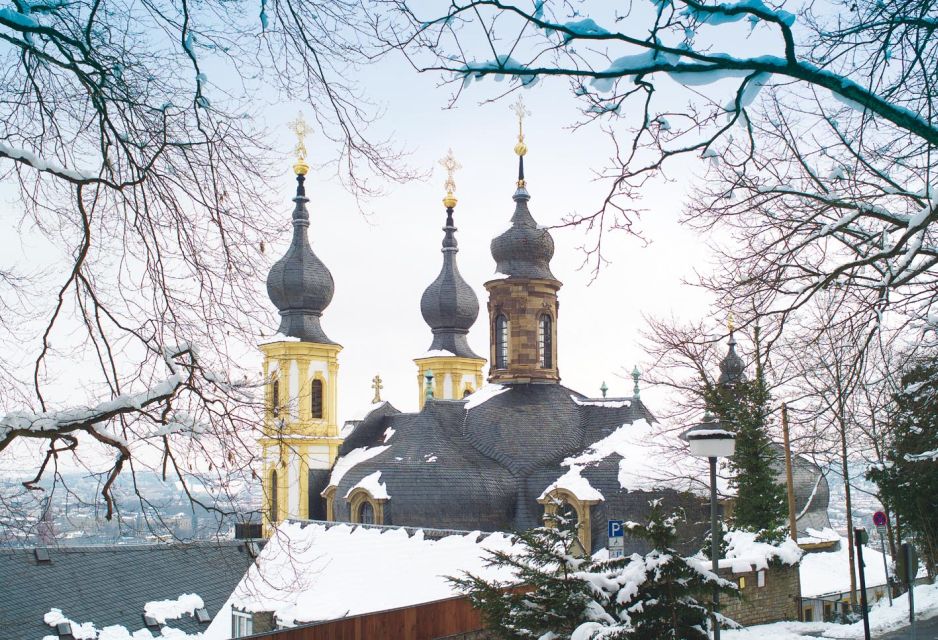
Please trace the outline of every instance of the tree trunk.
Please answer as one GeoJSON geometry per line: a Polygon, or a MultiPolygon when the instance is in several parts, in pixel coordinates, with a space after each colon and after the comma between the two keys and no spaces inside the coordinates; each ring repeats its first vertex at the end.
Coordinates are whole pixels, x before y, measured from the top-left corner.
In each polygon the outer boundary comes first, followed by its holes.
{"type": "Polygon", "coordinates": [[[850,602],[851,610],[856,611],[856,582],[855,553],[853,539],[853,526],[851,492],[849,479],[850,479],[848,467],[846,432],[846,427],[842,420],[840,426],[842,467],[845,495],[846,518],[849,558],[850,586],[850,602]]]}

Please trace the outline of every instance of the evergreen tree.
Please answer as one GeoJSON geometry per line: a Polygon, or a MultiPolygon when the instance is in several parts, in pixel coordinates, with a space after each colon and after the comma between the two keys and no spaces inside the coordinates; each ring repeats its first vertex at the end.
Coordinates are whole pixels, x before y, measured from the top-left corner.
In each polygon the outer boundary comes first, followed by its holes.
{"type": "Polygon", "coordinates": [[[930,575],[935,575],[938,558],[938,357],[933,356],[914,363],[901,378],[900,391],[894,395],[894,410],[890,418],[891,439],[883,462],[873,467],[867,476],[879,486],[881,499],[901,523],[904,530],[915,537],[930,575]]]}
{"type": "Polygon", "coordinates": [[[509,569],[516,579],[510,582],[488,581],[472,574],[449,579],[468,595],[474,607],[480,610],[487,630],[499,638],[508,640],[537,639],[550,632],[555,639],[569,638],[571,634],[588,616],[588,607],[593,600],[588,583],[580,577],[580,572],[588,570],[593,560],[577,556],[576,550],[580,549],[575,521],[558,514],[552,517],[552,527],[539,527],[516,535],[514,549],[509,552],[494,550],[486,562],[487,566],[509,569]]]}
{"type": "MultiPolygon", "coordinates": [[[[715,584],[724,593],[735,591],[735,584],[719,578],[709,571],[701,560],[684,558],[675,548],[678,528],[684,521],[683,513],[666,515],[662,510],[660,500],[653,500],[647,524],[630,523],[626,525],[631,535],[648,542],[652,550],[643,555],[635,554],[628,558],[597,563],[590,580],[604,595],[598,599],[607,613],[607,620],[587,623],[596,633],[591,637],[607,639],[654,640],[707,640],[708,603],[715,584]]],[[[721,623],[735,627],[733,622],[720,616],[721,623]]]]}
{"type": "Polygon", "coordinates": [[[557,528],[540,528],[518,535],[515,552],[493,552],[488,566],[511,569],[519,581],[511,583],[485,580],[471,574],[451,580],[468,594],[474,606],[481,610],[488,631],[503,639],[537,639],[564,640],[589,638],[651,640],[705,640],[708,606],[697,599],[701,594],[708,601],[714,585],[718,584],[724,592],[733,591],[735,584],[718,578],[706,569],[702,561],[684,558],[673,548],[683,516],[663,514],[659,500],[651,502],[652,510],[647,524],[627,523],[632,537],[647,541],[652,548],[649,553],[602,561],[575,557],[575,525],[560,518],[557,528]]]}
{"type": "MultiPolygon", "coordinates": [[[[736,433],[736,453],[728,460],[732,475],[730,483],[736,490],[737,496],[733,514],[732,526],[739,529],[760,533],[760,539],[767,542],[777,542],[784,538],[787,507],[784,486],[776,480],[777,450],[767,433],[771,396],[766,386],[763,369],[760,362],[754,380],[739,379],[730,384],[707,385],[704,396],[707,408],[736,433]]],[[[757,352],[759,343],[757,334],[756,340],[757,352]]]]}

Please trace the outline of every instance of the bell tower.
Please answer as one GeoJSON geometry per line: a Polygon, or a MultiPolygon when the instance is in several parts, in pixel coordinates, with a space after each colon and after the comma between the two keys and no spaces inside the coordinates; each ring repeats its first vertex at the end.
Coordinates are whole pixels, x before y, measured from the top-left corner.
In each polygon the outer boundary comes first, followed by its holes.
{"type": "Polygon", "coordinates": [[[334,282],[328,269],[312,250],[308,237],[309,217],[305,185],[308,169],[304,139],[309,130],[301,116],[291,125],[298,138],[294,168],[297,184],[293,214],[293,237],[286,254],[272,266],[267,279],[268,296],[279,311],[281,320],[277,335],[270,341],[258,345],[263,354],[263,371],[266,382],[264,428],[260,441],[263,456],[264,532],[268,536],[279,521],[289,518],[323,518],[319,496],[309,490],[318,477],[329,473],[341,444],[336,413],[339,345],[327,337],[321,326],[321,315],[333,298],[334,282]]]}
{"type": "Polygon", "coordinates": [[[490,324],[490,364],[489,381],[495,383],[557,383],[560,379],[557,358],[557,326],[559,307],[557,293],[562,285],[551,273],[549,263],[554,253],[554,244],[550,233],[536,223],[528,208],[529,195],[524,174],[524,158],[527,152],[523,131],[523,118],[527,113],[520,97],[514,108],[519,124],[518,141],[514,149],[519,159],[518,177],[514,196],[515,208],[510,227],[491,241],[491,251],[500,278],[484,283],[489,295],[488,307],[490,324]]]}
{"type": "Polygon", "coordinates": [[[443,202],[446,212],[442,246],[443,264],[440,273],[424,292],[421,301],[421,313],[434,334],[429,351],[423,356],[416,358],[419,406],[422,410],[428,396],[437,399],[458,400],[478,389],[483,383],[482,371],[486,361],[472,351],[467,340],[468,331],[478,317],[479,305],[476,295],[459,273],[456,258],[458,246],[455,236],[454,212],[456,205],[454,172],[460,168],[451,151],[440,163],[447,170],[446,193],[443,202]]]}

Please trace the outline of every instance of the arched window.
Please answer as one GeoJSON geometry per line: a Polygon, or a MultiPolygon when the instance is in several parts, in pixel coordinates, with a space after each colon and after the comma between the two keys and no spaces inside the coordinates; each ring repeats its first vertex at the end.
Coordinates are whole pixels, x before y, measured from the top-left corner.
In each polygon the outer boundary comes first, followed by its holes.
{"type": "Polygon", "coordinates": [[[505,315],[499,314],[495,320],[495,365],[496,369],[506,369],[508,362],[508,320],[505,315]]]}
{"type": "Polygon", "coordinates": [[[276,470],[272,470],[270,474],[270,508],[269,519],[272,524],[278,522],[278,475],[276,470]]]}
{"type": "Polygon", "coordinates": [[[358,522],[362,524],[375,524],[375,511],[370,501],[364,500],[359,507],[358,516],[358,522]]]}
{"type": "Polygon", "coordinates": [[[311,417],[315,419],[319,419],[323,418],[323,382],[319,379],[313,379],[311,386],[311,417]]]}
{"type": "Polygon", "coordinates": [[[280,401],[279,384],[279,380],[275,378],[272,382],[271,387],[271,404],[272,412],[275,417],[279,415],[280,409],[280,401]]]}
{"type": "Polygon", "coordinates": [[[540,316],[538,324],[538,353],[539,367],[547,369],[552,368],[552,327],[551,316],[544,314],[540,316]]]}
{"type": "Polygon", "coordinates": [[[465,398],[472,394],[474,391],[472,387],[467,385],[464,390],[463,395],[462,397],[465,398]]]}

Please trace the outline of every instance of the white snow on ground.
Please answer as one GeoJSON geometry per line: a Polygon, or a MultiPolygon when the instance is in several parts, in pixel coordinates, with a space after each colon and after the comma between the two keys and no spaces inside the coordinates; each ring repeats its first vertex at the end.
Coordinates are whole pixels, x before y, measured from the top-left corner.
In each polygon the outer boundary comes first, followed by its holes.
{"type": "Polygon", "coordinates": [[[202,608],[205,606],[202,598],[198,594],[191,593],[180,595],[176,600],[165,600],[149,602],[145,603],[144,610],[144,614],[153,617],[158,623],[162,624],[171,619],[177,619],[185,615],[193,615],[196,609],[202,608]]]}
{"type": "MultiPolygon", "coordinates": [[[[814,552],[805,554],[800,565],[801,587],[803,597],[811,597],[834,593],[850,591],[848,539],[840,537],[840,545],[838,550],[827,552],[814,552]]],[[[865,545],[863,552],[866,584],[871,587],[882,585],[887,582],[882,552],[865,545]]],[[[857,567],[857,585],[859,585],[859,575],[857,567]]]]}
{"type": "MultiPolygon", "coordinates": [[[[819,622],[783,622],[754,626],[739,630],[724,630],[721,635],[726,640],[797,640],[816,637],[831,638],[863,638],[864,632],[862,620],[850,625],[819,622]]],[[[876,637],[908,625],[908,595],[904,594],[894,599],[894,606],[890,607],[887,599],[883,599],[872,606],[869,616],[870,620],[871,635],[876,637]]],[[[914,594],[916,614],[916,619],[929,619],[938,615],[938,585],[920,585],[915,588],[914,594]]]]}
{"type": "Polygon", "coordinates": [[[446,578],[468,571],[489,579],[510,580],[510,572],[485,567],[484,562],[490,550],[511,550],[511,540],[507,534],[493,533],[481,538],[478,533],[456,534],[437,540],[426,540],[420,531],[412,535],[401,529],[362,528],[343,524],[329,527],[319,524],[302,524],[288,521],[280,526],[204,634],[206,639],[219,640],[231,637],[231,605],[251,611],[275,611],[279,623],[289,625],[316,620],[326,620],[413,605],[459,595],[446,578]]]}
{"type": "Polygon", "coordinates": [[[485,384],[466,398],[465,409],[468,411],[486,402],[492,398],[508,390],[510,387],[497,384],[485,384]]]}

